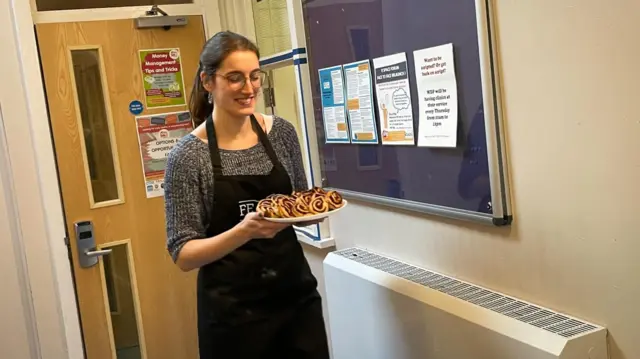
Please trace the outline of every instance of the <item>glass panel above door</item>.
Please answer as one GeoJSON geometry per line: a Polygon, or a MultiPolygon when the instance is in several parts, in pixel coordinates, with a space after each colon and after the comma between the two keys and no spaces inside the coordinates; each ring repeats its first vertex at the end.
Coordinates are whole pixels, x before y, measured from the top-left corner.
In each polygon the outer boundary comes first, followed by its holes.
{"type": "Polygon", "coordinates": [[[192,4],[194,0],[89,0],[36,0],[37,11],[75,10],[82,9],[110,8],[117,7],[156,5],[185,4],[192,4]]]}
{"type": "Polygon", "coordinates": [[[262,57],[266,57],[278,53],[291,50],[291,37],[287,5],[286,0],[264,0],[257,2],[252,2],[252,7],[256,33],[257,42],[262,57]]]}

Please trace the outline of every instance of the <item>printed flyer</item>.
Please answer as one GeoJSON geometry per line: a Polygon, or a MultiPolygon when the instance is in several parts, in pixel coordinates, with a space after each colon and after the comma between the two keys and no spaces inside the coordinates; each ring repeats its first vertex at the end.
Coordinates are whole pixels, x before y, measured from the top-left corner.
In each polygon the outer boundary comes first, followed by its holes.
{"type": "Polygon", "coordinates": [[[457,85],[454,63],[453,44],[446,44],[440,46],[414,51],[414,57],[419,103],[418,146],[427,147],[457,147],[458,108],[457,85]]]}
{"type": "Polygon", "coordinates": [[[349,130],[346,117],[346,106],[344,92],[344,81],[342,75],[342,66],[336,66],[319,70],[320,88],[322,108],[322,116],[324,124],[325,136],[326,143],[349,143],[349,130]]]}
{"type": "Polygon", "coordinates": [[[406,53],[399,53],[379,58],[373,59],[375,71],[375,84],[378,103],[378,112],[382,118],[380,124],[382,135],[382,141],[383,145],[415,145],[414,130],[414,122],[407,62],[406,53]]]}
{"type": "Polygon", "coordinates": [[[369,60],[366,60],[343,65],[346,86],[348,117],[352,143],[374,144],[378,144],[378,137],[375,114],[373,106],[373,89],[371,75],[371,68],[369,60]]]}
{"type": "Polygon", "coordinates": [[[167,159],[169,153],[180,139],[190,133],[193,129],[190,113],[187,111],[178,112],[136,117],[140,150],[147,198],[159,197],[164,195],[164,177],[167,159]]]}
{"type": "Polygon", "coordinates": [[[145,95],[146,109],[186,105],[186,99],[180,51],[177,47],[172,49],[158,49],[140,50],[140,62],[145,95]]]}

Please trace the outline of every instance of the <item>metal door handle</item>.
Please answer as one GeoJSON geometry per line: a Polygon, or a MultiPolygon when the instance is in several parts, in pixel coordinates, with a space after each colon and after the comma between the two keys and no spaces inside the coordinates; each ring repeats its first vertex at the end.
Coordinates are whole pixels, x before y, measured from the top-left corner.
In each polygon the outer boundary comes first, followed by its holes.
{"type": "Polygon", "coordinates": [[[83,268],[89,268],[97,264],[99,260],[99,258],[105,255],[112,253],[112,249],[96,250],[94,246],[94,248],[84,249],[86,250],[82,251],[79,259],[80,265],[83,268]]]}
{"type": "Polygon", "coordinates": [[[100,257],[112,253],[112,249],[107,249],[103,250],[87,251],[85,251],[85,255],[88,257],[100,257]]]}

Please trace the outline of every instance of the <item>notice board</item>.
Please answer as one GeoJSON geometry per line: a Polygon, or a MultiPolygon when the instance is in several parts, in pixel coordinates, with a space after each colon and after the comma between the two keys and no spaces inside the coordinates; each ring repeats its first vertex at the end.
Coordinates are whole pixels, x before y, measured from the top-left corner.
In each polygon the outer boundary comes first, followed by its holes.
{"type": "MultiPolygon", "coordinates": [[[[369,202],[455,218],[504,225],[511,223],[511,216],[505,148],[499,99],[498,75],[492,36],[490,2],[477,0],[364,0],[360,1],[340,0],[305,0],[303,6],[306,29],[309,70],[311,75],[316,126],[324,186],[342,190],[347,197],[369,202]],[[419,118],[419,112],[413,51],[452,43],[457,83],[457,145],[451,148],[440,148],[343,143],[326,143],[318,70],[351,63],[399,53],[405,53],[408,64],[414,122],[419,118]]],[[[419,124],[413,123],[417,133],[419,124]]],[[[382,117],[376,113],[377,122],[382,117]]]]}

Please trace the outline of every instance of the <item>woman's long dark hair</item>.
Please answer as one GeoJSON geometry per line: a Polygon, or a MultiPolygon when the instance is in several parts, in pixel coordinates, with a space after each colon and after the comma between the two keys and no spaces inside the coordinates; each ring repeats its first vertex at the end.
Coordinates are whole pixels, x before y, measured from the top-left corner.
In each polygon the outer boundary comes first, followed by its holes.
{"type": "Polygon", "coordinates": [[[209,103],[209,94],[203,85],[200,74],[204,71],[207,80],[213,77],[222,63],[232,52],[239,51],[250,51],[255,53],[258,58],[260,57],[258,48],[255,44],[245,37],[239,34],[227,31],[223,31],[216,34],[205,43],[200,56],[199,67],[196,74],[193,87],[190,96],[190,110],[193,122],[196,127],[205,121],[205,120],[213,111],[213,103],[209,103]]]}

